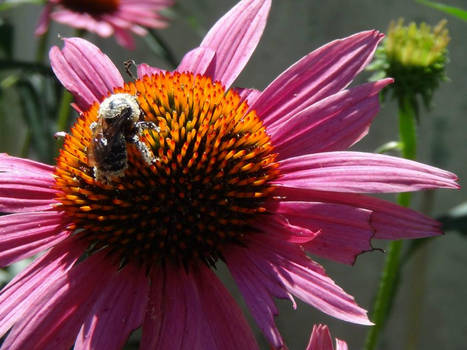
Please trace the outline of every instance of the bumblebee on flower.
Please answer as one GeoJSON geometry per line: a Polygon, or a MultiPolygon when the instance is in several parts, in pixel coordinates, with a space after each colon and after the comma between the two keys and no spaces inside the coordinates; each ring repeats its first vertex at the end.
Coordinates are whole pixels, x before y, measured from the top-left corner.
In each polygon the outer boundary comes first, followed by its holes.
{"type": "Polygon", "coordinates": [[[264,91],[231,87],[254,50],[263,32],[270,6],[270,0],[243,0],[222,17],[205,36],[200,46],[187,53],[173,73],[140,64],[136,81],[125,83],[114,64],[94,45],[80,38],[65,39],[63,48],[54,47],[50,53],[52,68],[63,85],[72,92],[82,113],[66,138],[55,167],[5,155],[0,160],[0,184],[15,178],[16,196],[0,195],[0,209],[11,214],[0,218],[4,248],[0,261],[4,265],[44,250],[50,249],[7,286],[0,298],[0,329],[9,333],[3,346],[13,348],[54,346],[61,347],[119,349],[133,330],[142,326],[141,349],[257,349],[256,341],[238,306],[211,269],[223,261],[227,265],[262,332],[276,350],[286,346],[273,320],[277,313],[273,298],[289,299],[295,308],[294,295],[331,316],[354,323],[371,324],[364,310],[303,252],[350,264],[361,252],[371,250],[371,239],[415,238],[440,234],[438,222],[415,212],[359,193],[411,191],[426,188],[457,188],[455,174],[396,157],[344,151],[364,136],[378,110],[378,92],[393,80],[387,79],[346,89],[354,77],[366,66],[383,35],[371,30],[329,43],[301,59],[274,80],[264,91]],[[136,132],[118,128],[119,141],[116,147],[126,160],[116,176],[99,177],[89,152],[98,133],[108,142],[104,132],[111,125],[101,124],[104,107],[113,96],[125,96],[123,105],[135,103],[139,108],[119,109],[110,119],[139,114],[128,125],[134,128],[139,121],[145,123],[136,132]],[[86,59],[87,72],[77,68],[86,59]],[[20,236],[18,225],[27,226],[20,236]],[[140,143],[129,141],[137,134],[140,143]]]}

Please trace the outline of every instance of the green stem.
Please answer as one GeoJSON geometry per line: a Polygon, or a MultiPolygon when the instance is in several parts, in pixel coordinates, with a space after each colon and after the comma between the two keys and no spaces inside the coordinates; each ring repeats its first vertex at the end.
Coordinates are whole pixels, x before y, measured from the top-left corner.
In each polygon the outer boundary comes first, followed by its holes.
{"type": "MultiPolygon", "coordinates": [[[[71,113],[70,106],[71,103],[73,99],[72,93],[68,92],[64,87],[60,103],[59,111],[58,112],[57,127],[56,131],[63,131],[67,129],[69,121],[70,111],[71,113]]],[[[59,140],[57,143],[57,153],[60,148],[62,143],[59,140]]]]}
{"type": "Polygon", "coordinates": [[[36,62],[40,63],[44,61],[45,54],[47,46],[48,36],[49,36],[49,32],[48,30],[39,38],[38,43],[38,45],[36,51],[36,62]]]}
{"type": "MultiPolygon", "coordinates": [[[[400,271],[400,260],[403,243],[402,241],[395,241],[390,244],[382,274],[379,287],[371,315],[371,319],[375,324],[370,330],[367,337],[365,345],[365,350],[374,350],[377,344],[378,339],[387,319],[397,291],[398,279],[400,271]]],[[[409,98],[399,100],[399,109],[398,113],[399,119],[399,129],[402,157],[409,159],[415,159],[416,153],[416,115],[409,98]]],[[[400,193],[397,200],[400,205],[406,207],[410,206],[411,193],[400,193]]]]}
{"type": "Polygon", "coordinates": [[[176,58],[170,47],[165,41],[159,34],[156,30],[149,29],[149,32],[152,38],[155,40],[162,52],[161,53],[162,56],[171,67],[171,68],[175,68],[177,67],[179,63],[176,58]]]}

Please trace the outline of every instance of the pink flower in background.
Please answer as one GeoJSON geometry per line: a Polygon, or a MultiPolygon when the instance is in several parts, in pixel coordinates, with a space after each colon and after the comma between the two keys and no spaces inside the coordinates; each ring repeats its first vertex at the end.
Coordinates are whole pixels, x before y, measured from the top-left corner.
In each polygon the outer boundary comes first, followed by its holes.
{"type": "MultiPolygon", "coordinates": [[[[320,325],[314,325],[310,339],[306,350],[334,350],[332,340],[329,329],[326,325],[318,324],[320,325]]],[[[335,350],[348,350],[346,342],[336,338],[336,345],[335,350]]]]}
{"type": "Polygon", "coordinates": [[[354,323],[371,324],[364,309],[330,279],[321,266],[307,257],[304,251],[351,265],[358,254],[372,249],[371,239],[417,238],[441,234],[438,222],[411,210],[358,193],[400,192],[431,188],[458,188],[455,174],[412,161],[382,155],[345,151],[367,133],[371,122],[379,109],[378,92],[393,80],[388,79],[348,88],[353,78],[367,65],[383,35],[375,31],[362,32],[327,44],[299,60],[262,91],[231,87],[257,46],[266,23],[271,0],[243,0],[221,18],[207,34],[200,46],[187,53],[174,73],[140,64],[137,81],[126,83],[110,59],[88,41],[77,38],[65,39],[64,49],[52,48],[50,55],[53,70],[65,87],[73,93],[80,115],[67,137],[55,167],[5,155],[0,157],[0,211],[10,214],[0,217],[0,262],[2,267],[37,253],[46,251],[5,287],[0,296],[0,336],[9,332],[2,347],[10,349],[44,348],[63,349],[121,349],[132,330],[142,327],[141,349],[257,349],[256,341],[237,304],[211,269],[221,260],[226,263],[260,329],[275,350],[286,346],[273,320],[278,313],[273,298],[289,299],[295,309],[294,296],[334,317],[354,323]],[[127,135],[134,125],[112,131],[102,120],[101,101],[111,101],[117,95],[137,102],[139,109],[127,109],[125,113],[138,116],[147,129],[127,135]],[[105,155],[123,162],[122,172],[100,179],[104,164],[93,160],[90,152],[98,139],[115,146],[124,142],[125,150],[105,155]]]}
{"type": "Polygon", "coordinates": [[[51,19],[66,25],[79,29],[83,29],[97,34],[102,37],[115,36],[119,44],[128,48],[133,48],[134,44],[130,33],[132,33],[143,36],[147,33],[145,28],[164,28],[167,24],[167,19],[158,12],[174,4],[174,0],[49,0],[41,15],[38,26],[36,29],[36,35],[41,35],[45,33],[51,19]]]}

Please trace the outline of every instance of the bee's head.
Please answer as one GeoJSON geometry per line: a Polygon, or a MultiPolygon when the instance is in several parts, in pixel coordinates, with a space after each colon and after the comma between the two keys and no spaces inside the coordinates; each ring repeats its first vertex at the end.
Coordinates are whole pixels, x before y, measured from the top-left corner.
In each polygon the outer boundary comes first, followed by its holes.
{"type": "Polygon", "coordinates": [[[135,96],[129,94],[123,93],[117,93],[110,96],[103,100],[99,108],[98,114],[98,118],[102,118],[102,119],[107,125],[111,125],[116,121],[122,118],[126,119],[130,122],[138,122],[140,115],[140,109],[139,105],[135,96]]]}

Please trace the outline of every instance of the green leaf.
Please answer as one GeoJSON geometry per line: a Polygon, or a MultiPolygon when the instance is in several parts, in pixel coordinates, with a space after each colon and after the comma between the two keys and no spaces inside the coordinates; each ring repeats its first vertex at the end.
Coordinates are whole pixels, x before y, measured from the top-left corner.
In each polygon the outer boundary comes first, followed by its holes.
{"type": "Polygon", "coordinates": [[[30,4],[44,4],[44,0],[3,0],[0,5],[0,11],[6,10],[19,5],[30,4]]]}
{"type": "Polygon", "coordinates": [[[0,18],[0,52],[2,52],[5,57],[10,58],[12,57],[13,53],[14,27],[8,22],[0,18]]]}
{"type": "Polygon", "coordinates": [[[426,0],[415,0],[420,3],[438,10],[450,15],[454,16],[462,20],[467,22],[467,11],[462,9],[435,2],[430,1],[426,0]]]}

